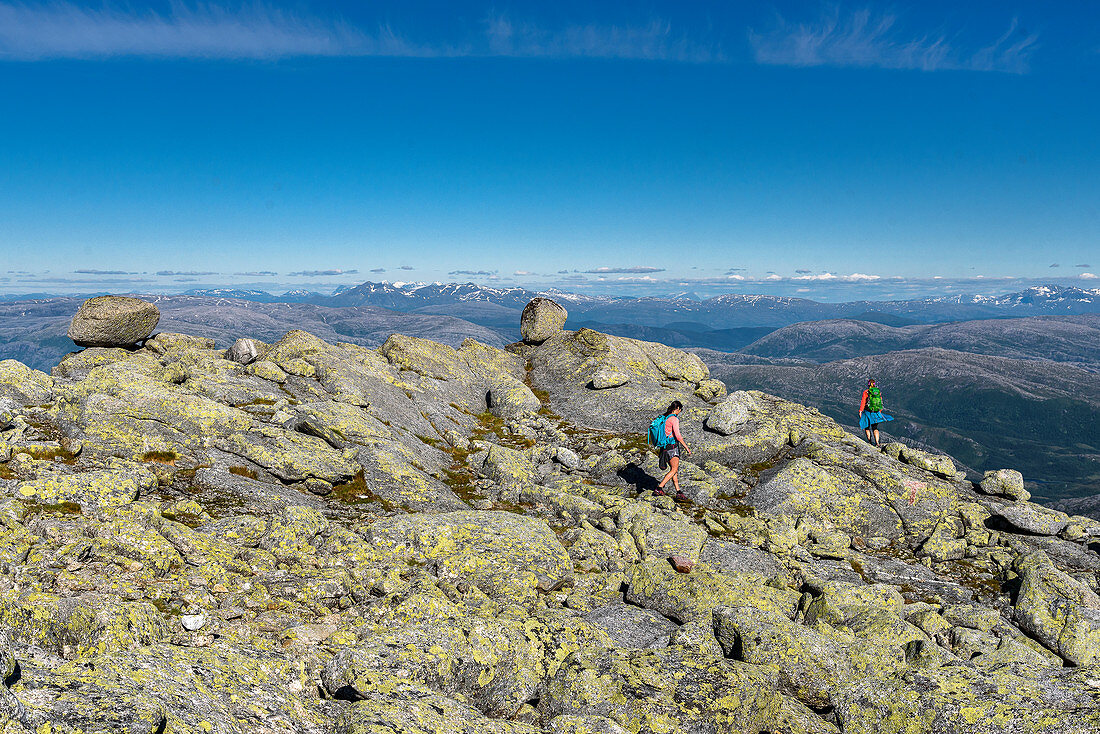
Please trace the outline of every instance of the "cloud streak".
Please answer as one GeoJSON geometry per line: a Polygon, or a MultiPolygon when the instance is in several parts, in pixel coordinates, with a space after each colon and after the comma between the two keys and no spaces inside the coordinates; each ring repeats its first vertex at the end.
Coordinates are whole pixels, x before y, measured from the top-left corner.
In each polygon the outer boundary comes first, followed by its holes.
{"type": "Polygon", "coordinates": [[[584,271],[587,273],[594,274],[643,274],[647,273],[664,272],[664,268],[638,266],[630,267],[610,267],[604,266],[584,271]]]}
{"type": "MultiPolygon", "coordinates": [[[[791,279],[795,281],[842,282],[850,283],[880,280],[880,276],[860,273],[853,273],[849,275],[838,275],[828,272],[819,274],[803,275],[796,276],[791,279]]],[[[800,270],[795,272],[805,272],[800,270]]]]}
{"type": "Polygon", "coordinates": [[[203,59],[272,59],[293,56],[395,55],[406,56],[431,55],[403,41],[385,27],[373,35],[341,22],[301,16],[258,4],[233,10],[205,4],[193,8],[176,4],[166,14],[109,8],[86,8],[64,1],[41,4],[0,2],[0,59],[29,60],[65,58],[80,59],[131,56],[203,59]]]}
{"type": "Polygon", "coordinates": [[[1013,20],[1005,33],[991,43],[976,49],[963,49],[943,34],[929,34],[913,37],[900,30],[897,15],[886,13],[876,14],[867,9],[845,14],[835,8],[814,23],[794,24],[780,17],[774,28],[768,31],[750,30],[749,41],[755,60],[760,64],[802,67],[825,66],[920,70],[927,71],[960,70],[1022,74],[1028,72],[1030,57],[1037,44],[1036,34],[1020,34],[1017,21],[1013,20]]]}
{"type": "Polygon", "coordinates": [[[273,60],[290,57],[443,57],[607,58],[704,63],[725,60],[719,47],[699,45],[663,20],[629,26],[589,24],[550,28],[496,14],[487,18],[480,30],[455,40],[415,43],[385,24],[369,31],[338,19],[291,12],[260,3],[234,6],[172,4],[167,12],[139,11],[123,5],[87,8],[65,0],[35,3],[0,0],[0,60],[93,59],[124,57],[242,60],[273,60]]]}
{"type": "Polygon", "coordinates": [[[358,274],[359,270],[355,269],[346,270],[338,269],[330,269],[326,270],[306,270],[287,273],[288,276],[302,277],[331,276],[349,275],[358,274]]]}
{"type": "Polygon", "coordinates": [[[604,58],[675,61],[693,63],[724,62],[725,56],[719,47],[698,44],[686,36],[676,34],[668,21],[656,20],[644,25],[623,26],[590,24],[569,26],[559,30],[551,30],[530,23],[518,22],[504,16],[491,16],[486,22],[486,34],[490,55],[514,57],[587,58],[604,58]]]}

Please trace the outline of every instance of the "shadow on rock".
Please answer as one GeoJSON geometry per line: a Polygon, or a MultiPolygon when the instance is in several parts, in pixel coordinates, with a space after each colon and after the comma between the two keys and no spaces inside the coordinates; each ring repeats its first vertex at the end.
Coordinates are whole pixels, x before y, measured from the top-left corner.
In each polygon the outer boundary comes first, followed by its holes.
{"type": "Polygon", "coordinates": [[[659,484],[659,479],[652,476],[636,463],[632,462],[616,472],[618,477],[628,484],[634,487],[636,491],[641,492],[647,490],[653,490],[657,488],[659,484]]]}

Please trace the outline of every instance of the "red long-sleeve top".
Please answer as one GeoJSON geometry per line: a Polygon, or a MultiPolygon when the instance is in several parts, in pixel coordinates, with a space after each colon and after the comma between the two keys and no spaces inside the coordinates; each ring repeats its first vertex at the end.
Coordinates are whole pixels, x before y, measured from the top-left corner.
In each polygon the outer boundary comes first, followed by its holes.
{"type": "Polygon", "coordinates": [[[859,411],[864,413],[869,397],[869,390],[865,389],[862,394],[862,397],[860,406],[859,411]]]}

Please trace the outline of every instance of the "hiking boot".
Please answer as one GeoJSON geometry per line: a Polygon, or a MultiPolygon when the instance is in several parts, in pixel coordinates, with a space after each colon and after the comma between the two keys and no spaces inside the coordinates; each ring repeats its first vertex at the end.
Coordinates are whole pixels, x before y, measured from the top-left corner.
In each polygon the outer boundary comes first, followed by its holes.
{"type": "Polygon", "coordinates": [[[663,488],[657,487],[659,488],[657,488],[653,490],[653,494],[656,496],[663,496],[667,495],[663,488]]]}
{"type": "Polygon", "coordinates": [[[683,492],[679,492],[674,496],[674,500],[678,502],[691,502],[690,498],[686,496],[683,492]]]}

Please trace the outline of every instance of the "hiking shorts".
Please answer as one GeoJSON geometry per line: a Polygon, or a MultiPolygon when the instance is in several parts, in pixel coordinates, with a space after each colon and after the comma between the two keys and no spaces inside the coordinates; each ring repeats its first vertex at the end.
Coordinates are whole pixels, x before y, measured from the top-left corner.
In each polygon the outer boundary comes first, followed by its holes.
{"type": "Polygon", "coordinates": [[[679,457],[679,448],[678,444],[673,444],[673,445],[662,448],[659,454],[659,467],[663,470],[667,469],[670,465],[672,457],[679,457]]]}

